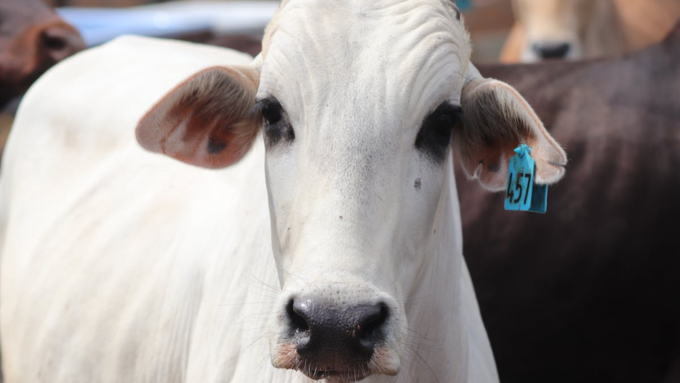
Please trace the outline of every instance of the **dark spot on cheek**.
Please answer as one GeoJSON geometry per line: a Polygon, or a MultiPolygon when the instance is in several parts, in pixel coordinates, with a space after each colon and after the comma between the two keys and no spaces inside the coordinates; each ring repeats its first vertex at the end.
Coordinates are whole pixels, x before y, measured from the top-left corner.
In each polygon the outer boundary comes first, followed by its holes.
{"type": "Polygon", "coordinates": [[[415,181],[414,186],[416,190],[420,190],[422,185],[421,184],[421,179],[419,178],[418,177],[415,181]]]}
{"type": "Polygon", "coordinates": [[[217,141],[212,136],[209,140],[207,148],[208,153],[213,154],[218,154],[222,152],[227,146],[227,142],[221,141],[217,141]]]}
{"type": "Polygon", "coordinates": [[[460,10],[456,8],[455,10],[456,12],[456,18],[459,22],[460,21],[461,15],[461,14],[460,10]]]}

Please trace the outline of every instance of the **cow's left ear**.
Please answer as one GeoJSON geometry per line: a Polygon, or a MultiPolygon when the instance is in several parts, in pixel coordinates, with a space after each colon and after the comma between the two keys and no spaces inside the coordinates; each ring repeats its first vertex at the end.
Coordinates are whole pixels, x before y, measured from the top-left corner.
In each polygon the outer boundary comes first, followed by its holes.
{"type": "Polygon", "coordinates": [[[253,110],[259,82],[259,70],[249,67],[211,67],[196,73],[172,90],[151,109],[140,121],[136,131],[137,139],[141,146],[150,151],[163,154],[193,165],[209,168],[222,168],[238,162],[247,152],[252,145],[262,124],[261,112],[253,110]]]}
{"type": "Polygon", "coordinates": [[[462,123],[454,132],[453,143],[461,164],[469,178],[476,178],[485,188],[495,191],[503,190],[506,186],[509,161],[518,145],[524,143],[532,148],[531,155],[536,163],[536,172],[535,179],[538,184],[553,184],[563,177],[567,160],[565,152],[550,135],[525,99],[511,86],[501,81],[482,78],[476,68],[470,64],[461,98],[463,113],[462,123]]]}

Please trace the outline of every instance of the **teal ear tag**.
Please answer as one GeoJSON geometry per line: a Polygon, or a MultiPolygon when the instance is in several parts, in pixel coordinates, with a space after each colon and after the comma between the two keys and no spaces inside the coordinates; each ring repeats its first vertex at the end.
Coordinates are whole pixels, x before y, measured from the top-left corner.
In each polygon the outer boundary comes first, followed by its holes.
{"type": "Polygon", "coordinates": [[[526,211],[540,213],[545,213],[547,209],[547,202],[548,186],[535,184],[535,160],[530,156],[531,148],[525,144],[522,144],[514,150],[517,154],[510,159],[504,209],[506,210],[519,211],[526,211]]]}
{"type": "Polygon", "coordinates": [[[456,3],[456,4],[461,11],[466,11],[472,8],[472,4],[470,0],[458,0],[456,3]]]}

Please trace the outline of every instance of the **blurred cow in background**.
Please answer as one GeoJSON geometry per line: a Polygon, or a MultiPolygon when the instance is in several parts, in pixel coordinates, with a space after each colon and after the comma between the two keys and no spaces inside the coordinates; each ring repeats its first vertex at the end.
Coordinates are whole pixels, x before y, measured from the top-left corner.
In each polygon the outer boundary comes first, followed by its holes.
{"type": "Polygon", "coordinates": [[[680,39],[680,22],[664,42],[620,58],[574,62],[562,61],[525,65],[477,65],[482,75],[510,83],[525,97],[556,140],[563,144],[570,156],[567,174],[561,186],[550,191],[547,216],[503,211],[504,195],[479,193],[470,183],[457,181],[464,232],[464,250],[503,383],[676,383],[680,381],[680,219],[680,39]]]}
{"type": "Polygon", "coordinates": [[[43,73],[54,64],[75,53],[85,48],[85,43],[77,31],[70,25],[65,22],[52,10],[45,4],[39,0],[0,0],[0,110],[12,99],[21,94],[43,73]]]}
{"type": "Polygon", "coordinates": [[[501,62],[531,62],[556,58],[577,59],[622,53],[643,47],[659,41],[666,35],[680,15],[680,1],[676,0],[512,0],[517,21],[500,56],[501,62]]]}

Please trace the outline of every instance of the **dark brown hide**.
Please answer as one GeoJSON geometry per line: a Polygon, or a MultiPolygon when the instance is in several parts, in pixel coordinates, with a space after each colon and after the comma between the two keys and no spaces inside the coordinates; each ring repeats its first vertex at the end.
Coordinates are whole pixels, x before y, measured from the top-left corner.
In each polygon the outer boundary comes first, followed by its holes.
{"type": "Polygon", "coordinates": [[[46,5],[39,0],[0,0],[0,110],[12,98],[22,93],[43,73],[51,66],[76,52],[85,48],[85,43],[75,29],[61,19],[46,5]]]}
{"type": "Polygon", "coordinates": [[[458,184],[464,231],[464,250],[503,383],[661,383],[680,382],[680,25],[673,32],[664,42],[633,54],[610,60],[505,66],[478,65],[482,75],[508,82],[523,94],[570,157],[565,179],[550,189],[547,215],[503,211],[503,194],[488,194],[458,173],[458,184]]]}

